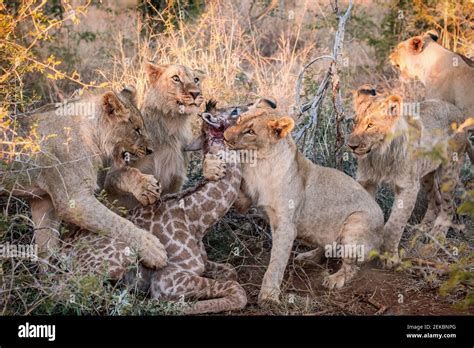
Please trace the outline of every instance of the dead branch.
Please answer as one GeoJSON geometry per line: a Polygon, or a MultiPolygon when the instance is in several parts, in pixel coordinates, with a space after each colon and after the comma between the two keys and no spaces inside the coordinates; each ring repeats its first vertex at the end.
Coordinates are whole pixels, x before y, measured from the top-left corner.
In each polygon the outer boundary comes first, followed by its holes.
{"type": "MultiPolygon", "coordinates": [[[[296,142],[299,142],[307,130],[317,125],[317,118],[319,110],[323,102],[329,86],[329,81],[331,81],[333,99],[333,103],[335,111],[336,123],[336,139],[335,152],[337,153],[343,145],[344,139],[341,126],[344,116],[340,94],[340,87],[338,71],[338,66],[341,60],[340,53],[342,49],[346,23],[350,15],[353,5],[352,0],[350,0],[349,5],[344,15],[340,16],[336,0],[333,8],[335,13],[338,17],[339,21],[338,28],[335,35],[335,39],[332,54],[318,57],[314,59],[303,67],[298,78],[296,88],[296,98],[295,103],[296,113],[295,117],[298,118],[308,110],[311,119],[299,130],[295,136],[296,142]],[[327,59],[331,60],[331,64],[322,81],[314,97],[306,104],[300,106],[300,99],[302,84],[306,70],[314,63],[323,59],[327,59]]],[[[336,166],[343,165],[340,159],[336,161],[336,166]]]]}

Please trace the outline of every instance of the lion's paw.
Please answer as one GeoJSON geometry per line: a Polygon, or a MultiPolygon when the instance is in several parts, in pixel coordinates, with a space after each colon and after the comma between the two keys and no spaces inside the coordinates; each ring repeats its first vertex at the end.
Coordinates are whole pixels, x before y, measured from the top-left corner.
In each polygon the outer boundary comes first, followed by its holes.
{"type": "Polygon", "coordinates": [[[161,186],[154,176],[140,173],[140,175],[137,180],[138,182],[134,189],[132,193],[137,200],[143,205],[149,205],[155,203],[159,198],[161,194],[161,186]]]}
{"type": "Polygon", "coordinates": [[[337,272],[333,274],[326,276],[323,281],[323,286],[329,289],[339,289],[343,287],[346,282],[346,277],[344,273],[342,272],[337,272]]]}
{"type": "Polygon", "coordinates": [[[386,252],[381,258],[382,263],[384,269],[389,269],[387,270],[393,269],[398,266],[400,265],[401,261],[398,251],[393,251],[395,252],[386,252]]]}
{"type": "Polygon", "coordinates": [[[166,250],[157,237],[150,233],[143,232],[137,237],[138,247],[138,252],[144,265],[150,268],[154,269],[158,269],[166,266],[167,262],[167,257],[166,250]]]}
{"type": "Polygon", "coordinates": [[[279,291],[275,290],[271,291],[271,290],[266,291],[262,289],[259,294],[258,298],[258,302],[259,306],[265,307],[266,306],[276,306],[280,304],[279,293],[279,291]]]}

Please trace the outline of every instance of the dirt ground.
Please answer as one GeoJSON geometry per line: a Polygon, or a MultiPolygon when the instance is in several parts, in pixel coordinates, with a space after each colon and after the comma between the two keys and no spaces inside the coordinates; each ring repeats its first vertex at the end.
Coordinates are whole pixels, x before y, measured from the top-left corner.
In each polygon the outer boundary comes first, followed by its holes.
{"type": "MultiPolygon", "coordinates": [[[[231,313],[235,315],[474,315],[474,308],[459,310],[454,306],[465,298],[466,293],[460,291],[444,296],[439,293],[439,286],[448,276],[437,276],[433,282],[428,281],[422,275],[411,270],[386,270],[382,268],[380,262],[376,260],[364,265],[354,279],[341,289],[330,291],[322,286],[323,276],[338,270],[340,266],[337,260],[325,260],[319,264],[302,266],[294,261],[294,257],[301,251],[301,246],[295,245],[284,276],[280,306],[259,307],[257,303],[261,282],[269,261],[271,245],[268,227],[262,219],[249,217],[247,224],[231,213],[216,226],[221,238],[226,235],[225,230],[230,231],[230,239],[244,249],[239,256],[231,256],[226,260],[235,266],[239,274],[239,282],[245,288],[248,298],[248,305],[244,310],[231,313]]],[[[212,258],[213,249],[211,240],[207,246],[212,258]]],[[[214,245],[217,249],[222,250],[222,246],[214,245]]],[[[232,243],[221,239],[220,242],[232,243]]]]}
{"type": "MultiPolygon", "coordinates": [[[[249,303],[246,309],[234,314],[253,315],[282,314],[307,315],[470,315],[474,314],[474,309],[461,311],[454,308],[454,303],[462,298],[462,294],[445,296],[440,295],[437,288],[431,287],[417,276],[409,274],[403,271],[390,271],[379,268],[375,263],[363,266],[355,279],[342,289],[330,291],[321,286],[325,271],[325,265],[300,267],[290,262],[282,287],[282,303],[280,307],[266,308],[262,309],[257,304],[257,299],[263,274],[262,270],[244,266],[239,268],[240,283],[244,286],[249,297],[249,303]]],[[[330,264],[328,268],[337,270],[337,264],[330,264]]]]}

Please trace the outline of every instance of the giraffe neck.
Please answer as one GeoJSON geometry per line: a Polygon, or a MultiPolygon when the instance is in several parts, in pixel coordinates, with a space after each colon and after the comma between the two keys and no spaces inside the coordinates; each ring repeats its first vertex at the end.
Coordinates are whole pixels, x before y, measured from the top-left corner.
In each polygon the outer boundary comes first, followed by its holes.
{"type": "Polygon", "coordinates": [[[224,177],[216,181],[203,180],[195,186],[175,194],[169,194],[164,196],[155,204],[147,206],[140,206],[129,212],[129,218],[133,221],[144,221],[144,227],[153,226],[155,223],[160,225],[164,214],[167,214],[177,208],[183,211],[186,216],[187,228],[190,233],[194,234],[195,238],[200,239],[205,235],[206,231],[218,221],[223,216],[227,213],[235,201],[239,193],[242,176],[241,164],[235,155],[227,155],[223,152],[227,159],[226,173],[224,177]]]}
{"type": "Polygon", "coordinates": [[[198,238],[202,238],[208,229],[212,226],[223,216],[227,213],[235,201],[240,190],[242,175],[242,171],[240,162],[235,152],[226,150],[226,148],[223,137],[218,137],[207,135],[204,147],[204,155],[209,154],[214,154],[220,156],[226,163],[226,173],[224,177],[216,181],[206,180],[196,187],[194,192],[190,194],[195,196],[197,199],[193,200],[192,204],[189,208],[191,217],[197,214],[204,217],[194,224],[195,232],[198,238]]]}
{"type": "Polygon", "coordinates": [[[205,182],[201,189],[201,193],[204,200],[200,202],[195,199],[193,206],[189,208],[200,214],[204,214],[203,218],[199,220],[199,223],[195,224],[195,232],[198,238],[202,238],[208,229],[213,226],[216,222],[228,212],[237,198],[240,188],[242,176],[241,163],[228,161],[226,168],[226,173],[224,177],[216,181],[205,180],[205,182]],[[211,211],[206,211],[208,207],[212,207],[211,211]]]}

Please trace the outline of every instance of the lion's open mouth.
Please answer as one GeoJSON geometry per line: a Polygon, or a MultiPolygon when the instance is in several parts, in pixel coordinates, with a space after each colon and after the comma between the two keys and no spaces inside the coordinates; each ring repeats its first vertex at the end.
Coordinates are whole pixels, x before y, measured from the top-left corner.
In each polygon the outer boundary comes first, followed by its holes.
{"type": "Polygon", "coordinates": [[[126,161],[135,160],[145,157],[147,153],[147,151],[148,150],[139,148],[140,149],[138,149],[131,151],[124,151],[122,154],[122,158],[126,161]]]}
{"type": "Polygon", "coordinates": [[[367,155],[371,152],[371,148],[365,149],[358,149],[360,148],[357,149],[353,151],[356,155],[361,157],[367,155]]]}

